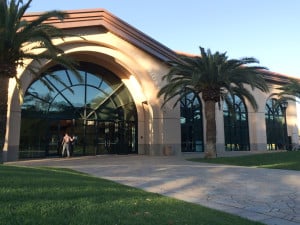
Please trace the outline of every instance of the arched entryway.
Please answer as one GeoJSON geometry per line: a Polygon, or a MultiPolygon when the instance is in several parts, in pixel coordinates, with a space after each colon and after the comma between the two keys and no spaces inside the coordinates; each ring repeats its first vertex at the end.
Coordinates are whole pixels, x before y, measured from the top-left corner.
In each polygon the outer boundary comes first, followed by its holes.
{"type": "Polygon", "coordinates": [[[60,154],[62,137],[65,131],[77,137],[75,143],[73,155],[92,155],[110,153],[126,154],[131,153],[137,153],[137,113],[134,101],[128,90],[122,81],[112,72],[100,66],[90,63],[81,62],[79,67],[80,75],[79,79],[70,71],[58,66],[53,67],[50,73],[43,74],[40,78],[31,84],[25,95],[22,107],[22,116],[20,142],[20,158],[31,157],[35,157],[54,156],[60,154]]]}

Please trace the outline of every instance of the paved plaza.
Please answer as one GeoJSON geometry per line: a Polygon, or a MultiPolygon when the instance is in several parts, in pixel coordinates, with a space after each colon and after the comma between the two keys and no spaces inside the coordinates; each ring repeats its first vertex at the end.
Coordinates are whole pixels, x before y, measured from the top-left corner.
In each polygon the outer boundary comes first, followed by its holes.
{"type": "Polygon", "coordinates": [[[293,171],[242,167],[191,162],[186,160],[190,155],[176,156],[155,156],[133,155],[102,155],[100,156],[94,156],[67,158],[52,158],[36,160],[30,160],[7,163],[5,164],[28,166],[44,166],[69,168],[90,174],[94,176],[112,180],[127,185],[143,189],[150,192],[158,193],[223,211],[230,213],[269,225],[300,225],[300,171],[293,171]]]}

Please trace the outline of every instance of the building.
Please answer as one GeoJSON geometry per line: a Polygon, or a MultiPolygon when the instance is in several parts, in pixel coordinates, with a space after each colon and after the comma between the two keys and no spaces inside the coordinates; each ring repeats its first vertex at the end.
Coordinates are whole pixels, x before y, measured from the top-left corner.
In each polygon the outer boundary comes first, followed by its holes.
{"type": "MultiPolygon", "coordinates": [[[[74,149],[74,155],[93,155],[110,153],[125,154],[167,155],[178,155],[184,152],[200,152],[204,151],[205,133],[203,129],[205,121],[203,114],[201,96],[190,95],[182,100],[181,104],[174,108],[171,103],[161,107],[162,101],[155,96],[163,84],[161,77],[169,71],[167,61],[177,59],[178,54],[110,13],[102,9],[69,11],[69,18],[62,22],[52,19],[50,23],[82,37],[70,37],[63,40],[55,40],[56,44],[79,62],[80,78],[61,67],[46,61],[41,63],[35,62],[30,62],[42,75],[36,79],[26,68],[18,71],[25,97],[24,104],[20,107],[15,81],[10,82],[9,92],[7,134],[4,149],[4,161],[13,161],[21,158],[55,156],[59,154],[62,135],[67,132],[77,137],[74,149]],[[46,81],[52,87],[51,92],[42,84],[46,81]],[[53,74],[58,75],[60,81],[53,78],[53,74]]],[[[290,101],[288,107],[275,104],[276,100],[270,97],[272,93],[276,92],[276,88],[287,81],[285,76],[270,72],[270,76],[266,78],[272,88],[269,94],[261,93],[257,89],[254,93],[258,101],[259,109],[256,113],[249,104],[238,98],[233,99],[236,106],[236,119],[232,122],[230,114],[225,105],[217,110],[217,151],[262,151],[286,148],[289,143],[298,143],[298,137],[296,104],[290,101]]],[[[25,19],[30,20],[39,14],[26,14],[25,19]]]]}

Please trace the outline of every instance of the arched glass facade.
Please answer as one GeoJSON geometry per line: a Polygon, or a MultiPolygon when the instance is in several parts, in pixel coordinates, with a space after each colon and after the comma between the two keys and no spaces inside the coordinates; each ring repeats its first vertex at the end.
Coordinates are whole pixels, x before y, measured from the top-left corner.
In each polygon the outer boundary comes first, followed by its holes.
{"type": "Polygon", "coordinates": [[[202,107],[201,102],[198,96],[192,92],[186,95],[181,99],[180,103],[181,125],[181,146],[182,152],[203,152],[204,148],[203,139],[203,132],[202,111],[202,107]]]}
{"type": "Polygon", "coordinates": [[[244,103],[240,97],[235,96],[230,99],[232,106],[232,110],[230,110],[226,102],[224,102],[223,111],[224,122],[225,144],[225,150],[230,151],[250,151],[249,135],[248,120],[247,109],[244,103]]]}
{"type": "Polygon", "coordinates": [[[286,134],[287,129],[286,120],[285,109],[279,104],[277,100],[272,98],[267,101],[265,111],[266,128],[267,138],[267,149],[270,150],[275,150],[282,149],[286,148],[288,143],[287,138],[287,132],[286,134]]]}
{"type": "Polygon", "coordinates": [[[44,74],[30,86],[25,95],[22,107],[22,115],[20,145],[20,158],[31,157],[39,157],[59,155],[61,150],[61,140],[65,132],[77,137],[73,151],[73,155],[92,155],[110,153],[137,153],[137,112],[133,99],[125,86],[122,82],[116,75],[102,67],[88,63],[81,63],[79,67],[80,75],[80,80],[70,71],[58,66],[52,68],[51,73],[44,74]]]}

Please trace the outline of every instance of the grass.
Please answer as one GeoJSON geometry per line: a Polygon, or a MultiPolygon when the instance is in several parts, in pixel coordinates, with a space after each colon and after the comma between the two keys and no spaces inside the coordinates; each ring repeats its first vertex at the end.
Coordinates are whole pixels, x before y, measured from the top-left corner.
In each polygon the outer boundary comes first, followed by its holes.
{"type": "Polygon", "coordinates": [[[295,170],[300,171],[300,151],[288,151],[286,152],[278,152],[262,154],[249,155],[245,156],[231,157],[223,157],[212,159],[194,158],[188,160],[199,162],[204,162],[220,164],[234,165],[241,166],[245,166],[265,168],[278,169],[295,170]]]}
{"type": "Polygon", "coordinates": [[[90,176],[70,170],[62,169],[17,167],[4,165],[0,165],[0,225],[48,225],[77,225],[149,225],[242,225],[258,225],[262,223],[254,222],[236,216],[210,209],[201,206],[133,188],[110,181],[90,176]]]}

